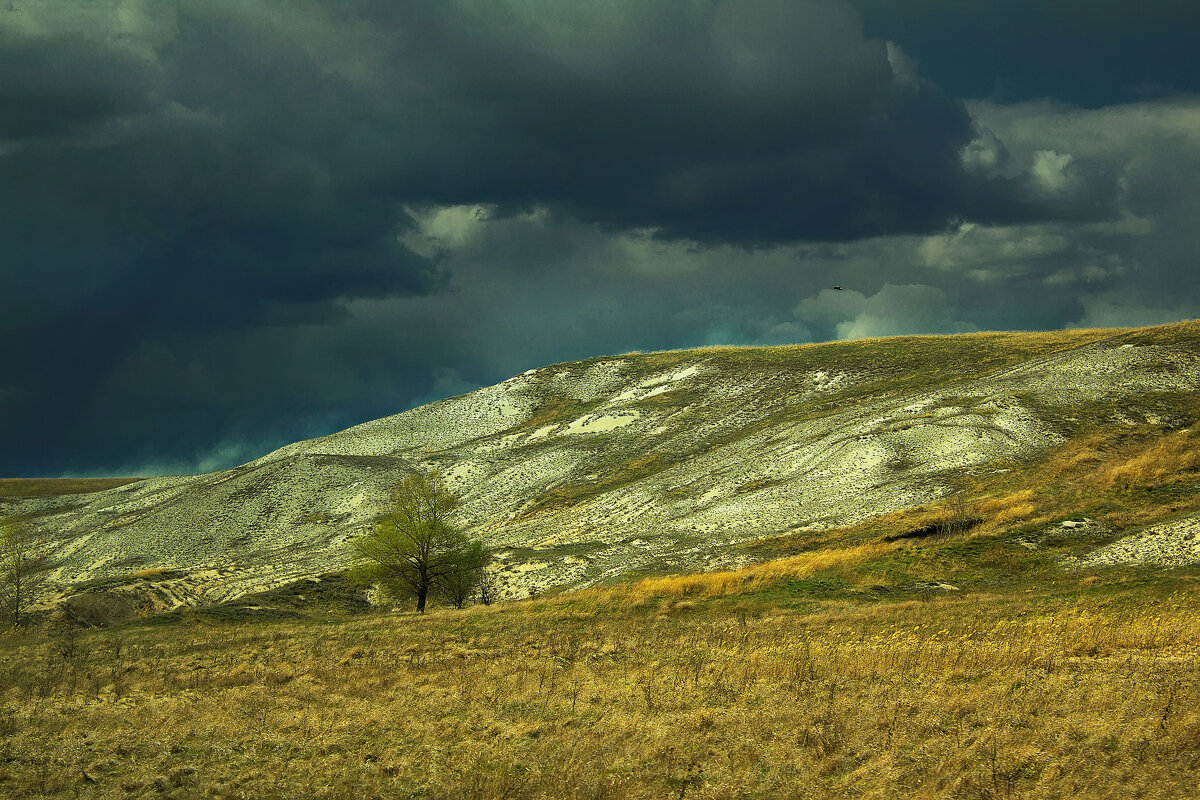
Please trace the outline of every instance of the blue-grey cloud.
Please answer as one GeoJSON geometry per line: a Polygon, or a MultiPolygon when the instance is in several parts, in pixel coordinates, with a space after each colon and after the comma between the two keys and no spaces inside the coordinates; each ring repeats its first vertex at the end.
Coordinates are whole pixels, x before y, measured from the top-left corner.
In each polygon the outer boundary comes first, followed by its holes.
{"type": "MultiPolygon", "coordinates": [[[[1055,326],[1123,314],[1115,300],[1133,273],[1161,286],[1195,241],[1171,232],[1194,212],[1194,149],[1178,125],[1149,140],[1124,120],[1106,150],[1068,123],[1070,110],[966,104],[946,90],[936,22],[910,33],[883,6],[834,0],[629,0],[600,4],[468,0],[139,3],[122,0],[48,4],[15,0],[0,10],[0,263],[6,306],[0,337],[11,343],[0,385],[0,475],[213,463],[378,415],[549,361],[620,350],[722,343],[780,343],[875,331],[1055,326]],[[835,320],[814,305],[833,273],[852,283],[865,305],[835,320]],[[1131,216],[1159,230],[1155,241],[1122,227],[1131,216]],[[1022,242],[1063,240],[1015,259],[1022,242]]],[[[1150,295],[1129,301],[1145,315],[1162,312],[1150,295]]]]}
{"type": "Polygon", "coordinates": [[[984,0],[848,0],[864,16],[867,33],[900,42],[919,65],[922,74],[942,86],[952,97],[991,98],[1008,103],[1051,97],[1082,106],[1094,107],[1200,91],[1200,65],[1191,55],[1195,30],[1200,26],[1200,6],[1188,0],[1146,0],[1133,4],[1119,0],[1009,0],[1001,4],[984,0]]]}

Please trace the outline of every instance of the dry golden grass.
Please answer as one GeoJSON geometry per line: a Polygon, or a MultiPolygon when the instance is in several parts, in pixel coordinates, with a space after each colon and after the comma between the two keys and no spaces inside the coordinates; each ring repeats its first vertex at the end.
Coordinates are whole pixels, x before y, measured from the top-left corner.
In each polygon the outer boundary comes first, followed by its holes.
{"type": "Polygon", "coordinates": [[[705,573],[647,578],[628,586],[594,589],[575,593],[578,603],[597,602],[604,605],[631,608],[641,607],[659,599],[705,598],[734,595],[760,591],[794,579],[802,579],[826,569],[858,565],[873,557],[897,549],[893,544],[872,544],[845,548],[814,551],[752,565],[743,569],[717,571],[705,573]]]}
{"type": "Polygon", "coordinates": [[[1200,627],[1193,596],[1185,591],[1150,604],[1044,598],[1037,603],[996,596],[870,606],[832,605],[813,615],[725,601],[689,603],[661,612],[596,612],[570,598],[490,610],[274,626],[142,628],[46,639],[11,638],[1,653],[0,794],[9,797],[445,798],[1112,797],[1184,797],[1193,792],[1200,761],[1200,627]]]}
{"type": "Polygon", "coordinates": [[[1016,528],[1042,525],[1074,516],[1089,516],[1118,530],[1141,526],[1200,510],[1200,423],[1184,429],[1163,431],[1149,426],[1091,431],[1050,449],[1038,464],[1010,464],[1008,469],[986,476],[966,480],[958,493],[928,505],[899,510],[849,527],[777,538],[764,549],[783,554],[791,547],[806,549],[848,542],[885,541],[966,527],[967,522],[975,536],[1003,534],[1016,528]]]}
{"type": "Polygon", "coordinates": [[[1001,480],[1001,493],[992,493],[982,487],[981,508],[988,510],[990,528],[998,530],[1017,521],[1043,522],[1074,514],[1090,514],[1119,528],[1145,524],[1197,509],[1200,503],[1195,487],[1200,485],[1200,432],[1193,428],[1171,431],[1142,428],[1097,431],[1075,438],[1052,450],[1039,466],[1019,472],[1020,489],[1012,485],[1012,480],[1001,480]]]}
{"type": "Polygon", "coordinates": [[[1200,434],[1191,428],[1167,434],[1133,448],[1119,460],[1102,462],[1098,467],[1096,477],[1097,482],[1115,488],[1158,486],[1192,476],[1200,470],[1200,434]]]}
{"type": "Polygon", "coordinates": [[[1032,518],[1038,509],[1034,490],[1027,488],[1017,490],[1000,496],[988,497],[974,504],[978,514],[994,528],[1003,528],[1018,522],[1032,518]]]}

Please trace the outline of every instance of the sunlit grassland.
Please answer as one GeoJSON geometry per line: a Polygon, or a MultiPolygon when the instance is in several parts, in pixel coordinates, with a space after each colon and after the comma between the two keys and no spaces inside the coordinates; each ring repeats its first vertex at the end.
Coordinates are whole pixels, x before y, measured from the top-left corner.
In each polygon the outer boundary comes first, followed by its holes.
{"type": "Polygon", "coordinates": [[[21,634],[5,640],[0,669],[4,740],[0,748],[0,792],[12,797],[529,797],[1182,797],[1193,791],[1200,762],[1200,621],[1195,604],[1196,575],[1185,572],[1154,580],[1127,570],[1066,578],[1042,590],[872,602],[825,600],[806,612],[785,607],[786,588],[714,599],[632,596],[624,603],[573,595],[488,609],[252,625],[211,624],[197,616],[181,624],[44,636],[21,634]]]}
{"type": "MultiPolygon", "coordinates": [[[[1128,515],[1121,494],[1178,486],[1192,479],[1192,448],[1135,435],[1120,442],[1067,443],[1028,471],[1025,501],[1034,508],[1004,525],[985,520],[960,530],[938,524],[959,512],[950,503],[878,520],[874,530],[843,530],[843,540],[734,570],[687,576],[663,576],[502,606],[417,615],[310,616],[300,620],[238,624],[195,611],[170,624],[140,623],[110,630],[12,632],[0,644],[0,795],[16,797],[413,797],[417,798],[1182,797],[1192,792],[1200,758],[1200,570],[1119,568],[1070,571],[1060,563],[1076,543],[1049,539],[1032,552],[1019,544],[1040,518],[1056,519],[1081,497],[1128,515]]],[[[1010,477],[1000,473],[966,504],[973,516],[1010,477]]]]}

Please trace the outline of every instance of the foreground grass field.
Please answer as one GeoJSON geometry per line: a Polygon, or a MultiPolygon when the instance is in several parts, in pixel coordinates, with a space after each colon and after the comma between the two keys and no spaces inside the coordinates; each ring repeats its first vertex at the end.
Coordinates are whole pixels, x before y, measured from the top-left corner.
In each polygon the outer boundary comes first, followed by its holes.
{"type": "Polygon", "coordinates": [[[10,634],[0,649],[0,795],[11,797],[445,798],[1192,797],[1200,758],[1200,628],[1194,571],[1156,575],[1129,569],[1069,575],[1037,590],[866,595],[830,587],[828,564],[813,575],[749,593],[694,599],[624,588],[459,612],[234,624],[195,614],[173,624],[84,632],[10,634]]]}

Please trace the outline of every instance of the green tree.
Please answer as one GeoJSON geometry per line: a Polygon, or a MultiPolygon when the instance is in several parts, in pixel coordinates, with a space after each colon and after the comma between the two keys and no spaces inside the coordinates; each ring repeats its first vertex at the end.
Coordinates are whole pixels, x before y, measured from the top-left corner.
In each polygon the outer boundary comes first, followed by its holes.
{"type": "Polygon", "coordinates": [[[358,572],[361,579],[378,584],[393,595],[416,598],[417,612],[424,612],[427,599],[431,592],[442,594],[457,605],[471,593],[488,559],[488,551],[479,541],[470,539],[450,519],[459,504],[459,497],[447,488],[440,473],[416,472],[402,480],[393,492],[391,508],[378,519],[373,532],[354,541],[353,545],[364,561],[358,572]]]}
{"type": "Polygon", "coordinates": [[[34,595],[43,582],[48,564],[35,553],[36,537],[35,532],[25,519],[17,518],[0,519],[0,616],[11,625],[23,624],[25,612],[34,595]]]}
{"type": "Polygon", "coordinates": [[[462,569],[446,574],[438,583],[436,587],[439,597],[460,610],[472,596],[482,588],[486,565],[490,559],[490,554],[480,541],[471,539],[463,554],[462,569]]]}

